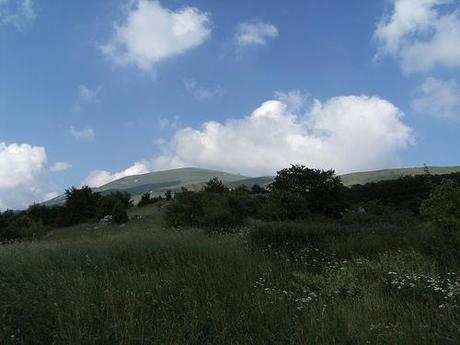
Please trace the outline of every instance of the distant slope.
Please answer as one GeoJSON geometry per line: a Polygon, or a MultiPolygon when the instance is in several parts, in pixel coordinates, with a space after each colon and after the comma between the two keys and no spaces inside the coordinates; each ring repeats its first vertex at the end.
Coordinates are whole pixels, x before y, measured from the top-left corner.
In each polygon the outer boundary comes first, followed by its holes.
{"type": "MultiPolygon", "coordinates": [[[[402,176],[420,175],[425,173],[425,167],[418,167],[416,168],[412,168],[390,169],[381,170],[364,172],[360,172],[342,175],[341,176],[342,181],[344,185],[349,186],[357,184],[363,184],[385,180],[389,180],[396,179],[402,176]]],[[[429,172],[434,175],[447,174],[458,172],[460,172],[460,166],[455,166],[451,167],[428,167],[429,172]]]]}
{"type": "MultiPolygon", "coordinates": [[[[228,187],[234,188],[240,185],[245,185],[249,187],[255,184],[266,186],[273,181],[273,177],[268,176],[251,178],[243,175],[226,173],[227,172],[196,168],[182,168],[125,177],[111,182],[98,188],[94,188],[94,191],[107,194],[113,191],[121,191],[130,193],[135,201],[139,200],[141,194],[149,192],[153,195],[159,195],[163,194],[168,190],[177,191],[184,187],[191,190],[200,190],[204,184],[212,178],[216,177],[223,181],[228,187]]],[[[425,173],[425,168],[405,168],[401,169],[390,169],[347,174],[340,176],[345,186],[350,186],[356,184],[362,184],[384,180],[396,179],[401,176],[414,175],[425,173]]],[[[454,167],[428,167],[431,174],[447,174],[455,172],[460,172],[460,166],[454,167]]],[[[43,203],[48,206],[63,204],[65,201],[65,195],[59,196],[43,203]]]]}
{"type": "MultiPolygon", "coordinates": [[[[216,177],[225,183],[229,185],[238,181],[244,181],[243,185],[249,183],[252,179],[246,176],[237,174],[232,174],[220,171],[196,168],[182,168],[169,170],[160,171],[139,175],[128,176],[111,182],[93,190],[102,194],[107,194],[113,191],[118,191],[127,192],[131,194],[134,200],[137,200],[141,194],[148,192],[154,195],[164,194],[167,190],[178,191],[183,187],[192,190],[199,190],[207,182],[212,178],[216,177]]],[[[65,196],[64,194],[43,203],[48,206],[57,205],[61,204],[65,202],[65,196]]],[[[260,177],[254,180],[259,181],[260,177]]]]}

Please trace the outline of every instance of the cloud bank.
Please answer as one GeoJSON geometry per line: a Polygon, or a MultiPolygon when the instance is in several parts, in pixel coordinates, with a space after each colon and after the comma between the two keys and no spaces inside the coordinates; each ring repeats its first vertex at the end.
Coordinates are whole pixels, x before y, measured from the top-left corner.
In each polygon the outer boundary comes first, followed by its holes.
{"type": "Polygon", "coordinates": [[[150,71],[154,64],[162,60],[185,52],[204,43],[211,36],[210,21],[210,16],[194,7],[184,7],[175,11],[162,7],[159,1],[135,0],[129,8],[122,23],[115,23],[112,37],[109,43],[100,47],[104,55],[120,65],[134,65],[145,71],[150,71]]]}
{"type": "Polygon", "coordinates": [[[302,103],[298,92],[285,93],[277,93],[278,99],[266,101],[246,117],[230,119],[224,122],[208,121],[199,128],[182,128],[177,130],[171,139],[160,144],[161,154],[151,159],[138,162],[126,170],[112,174],[107,171],[98,171],[91,173],[87,180],[90,185],[97,186],[121,177],[152,171],[191,166],[242,173],[249,176],[272,175],[278,170],[292,164],[304,164],[310,167],[328,169],[333,168],[339,173],[399,166],[399,153],[414,142],[412,129],[403,123],[402,119],[404,115],[397,107],[384,99],[364,95],[335,97],[324,102],[315,99],[310,108],[303,112],[298,109],[302,103]]]}

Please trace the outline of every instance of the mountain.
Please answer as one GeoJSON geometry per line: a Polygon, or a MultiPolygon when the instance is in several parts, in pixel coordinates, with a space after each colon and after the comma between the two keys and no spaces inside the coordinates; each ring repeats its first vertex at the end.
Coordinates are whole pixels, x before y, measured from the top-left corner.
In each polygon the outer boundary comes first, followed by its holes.
{"type": "Polygon", "coordinates": [[[342,181],[344,185],[349,186],[357,184],[364,184],[372,182],[376,182],[384,180],[389,180],[396,179],[402,176],[410,176],[424,174],[427,168],[431,174],[435,175],[448,174],[458,172],[460,172],[460,166],[454,166],[450,167],[422,167],[408,168],[392,169],[388,169],[373,171],[363,172],[359,172],[342,175],[341,176],[342,181]]]}
{"type": "MultiPolygon", "coordinates": [[[[255,184],[266,186],[273,181],[273,177],[269,176],[251,178],[243,175],[236,174],[232,174],[220,171],[196,168],[183,168],[177,169],[153,172],[145,174],[125,177],[111,182],[100,187],[94,189],[94,191],[107,194],[113,191],[118,191],[127,192],[131,194],[135,202],[140,199],[141,194],[148,192],[153,196],[164,194],[167,190],[178,191],[183,187],[192,190],[199,190],[208,181],[212,178],[216,177],[221,180],[229,187],[234,188],[240,185],[245,185],[249,187],[255,184]]],[[[346,174],[341,176],[344,185],[349,186],[356,184],[362,184],[384,180],[396,179],[401,176],[424,174],[426,168],[404,168],[402,169],[390,169],[346,174]]],[[[427,167],[431,174],[447,174],[455,172],[460,172],[460,166],[455,167],[427,167]]],[[[63,204],[65,201],[65,195],[64,194],[43,203],[48,206],[63,204]]]]}

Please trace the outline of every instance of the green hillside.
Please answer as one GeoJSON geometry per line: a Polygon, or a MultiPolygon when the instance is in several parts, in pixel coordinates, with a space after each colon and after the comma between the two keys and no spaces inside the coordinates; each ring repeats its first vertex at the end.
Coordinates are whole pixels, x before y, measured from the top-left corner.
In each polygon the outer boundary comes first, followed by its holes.
{"type": "MultiPolygon", "coordinates": [[[[396,179],[402,176],[419,175],[424,174],[426,168],[422,167],[417,167],[415,168],[409,168],[389,169],[373,171],[363,172],[359,172],[341,175],[342,182],[347,186],[358,184],[363,184],[385,180],[389,180],[396,179]]],[[[430,173],[434,175],[448,174],[451,173],[460,172],[460,166],[455,166],[451,167],[427,167],[430,173]]]]}
{"type": "MultiPolygon", "coordinates": [[[[225,183],[229,185],[235,186],[239,184],[251,185],[258,182],[251,183],[251,180],[258,181],[265,178],[257,178],[253,179],[246,176],[213,170],[194,168],[181,168],[169,170],[152,172],[146,174],[129,176],[113,181],[98,188],[94,188],[95,191],[104,194],[114,191],[121,191],[130,193],[135,201],[139,198],[141,194],[149,192],[153,195],[163,194],[168,190],[177,191],[184,187],[191,190],[198,190],[208,181],[213,177],[217,177],[225,183]],[[241,180],[243,183],[236,183],[241,180]]],[[[65,200],[65,196],[61,195],[44,203],[48,206],[62,204],[65,200]]]]}

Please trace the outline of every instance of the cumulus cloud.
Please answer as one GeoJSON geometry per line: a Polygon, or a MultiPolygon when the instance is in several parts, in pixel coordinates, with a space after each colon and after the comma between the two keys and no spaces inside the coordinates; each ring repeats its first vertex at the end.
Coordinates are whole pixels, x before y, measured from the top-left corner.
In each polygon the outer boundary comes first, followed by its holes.
{"type": "Polygon", "coordinates": [[[403,70],[407,73],[426,71],[438,65],[448,67],[460,67],[460,9],[456,5],[454,0],[392,0],[393,4],[392,12],[382,17],[378,23],[374,36],[379,45],[378,57],[385,55],[391,55],[397,57],[401,62],[403,70]]]}
{"type": "Polygon", "coordinates": [[[71,126],[69,130],[69,134],[76,140],[78,141],[85,140],[90,141],[94,140],[95,136],[95,132],[93,128],[86,128],[78,129],[72,126],[71,126]]]}
{"type": "Polygon", "coordinates": [[[0,23],[6,25],[10,24],[16,27],[17,29],[22,30],[32,21],[37,17],[33,8],[33,0],[0,0],[0,23]]]}
{"type": "Polygon", "coordinates": [[[33,183],[35,179],[42,171],[47,160],[45,147],[32,146],[28,144],[15,144],[17,143],[7,144],[3,142],[0,145],[0,189],[13,188],[22,185],[29,185],[33,183]]]}
{"type": "Polygon", "coordinates": [[[90,88],[82,84],[78,86],[79,97],[81,101],[89,103],[94,102],[98,102],[99,100],[98,96],[101,89],[101,86],[96,87],[98,88],[92,89],[90,88]]]}
{"type": "Polygon", "coordinates": [[[258,20],[257,21],[241,22],[236,28],[234,38],[236,44],[241,47],[249,46],[254,45],[266,45],[267,41],[278,36],[278,31],[277,27],[271,24],[258,20]]]}
{"type": "Polygon", "coordinates": [[[29,201],[34,199],[39,192],[36,186],[37,181],[44,169],[47,159],[45,147],[34,146],[27,144],[19,144],[13,143],[9,144],[2,142],[0,145],[0,209],[4,209],[8,207],[26,206],[29,201]]]}
{"type": "Polygon", "coordinates": [[[250,115],[241,119],[230,119],[223,123],[212,121],[204,123],[199,129],[191,128],[184,128],[177,131],[172,139],[162,146],[163,153],[154,160],[153,165],[154,169],[166,169],[187,166],[197,166],[242,173],[253,176],[271,174],[292,163],[299,163],[318,168],[332,168],[341,173],[353,171],[375,169],[399,165],[399,152],[413,142],[412,130],[402,122],[403,113],[391,103],[378,97],[360,96],[344,96],[330,99],[324,103],[314,99],[313,106],[304,114],[300,115],[291,111],[287,104],[279,100],[270,100],[265,102],[250,115]]]}
{"type": "Polygon", "coordinates": [[[116,63],[122,65],[135,65],[142,70],[150,71],[154,64],[169,57],[181,54],[188,50],[203,44],[210,36],[211,32],[210,25],[210,16],[194,7],[185,7],[175,11],[162,7],[159,1],[139,0],[134,0],[126,13],[126,17],[122,23],[115,23],[113,37],[109,43],[100,47],[104,55],[110,58],[116,63]]]}
{"type": "Polygon", "coordinates": [[[422,85],[417,89],[417,95],[411,103],[412,109],[418,113],[448,119],[460,119],[460,87],[455,80],[449,80],[445,81],[430,77],[426,79],[422,85]]]}
{"type": "Polygon", "coordinates": [[[184,86],[187,91],[197,100],[200,101],[215,97],[219,97],[223,95],[223,88],[219,86],[209,87],[204,87],[200,85],[197,84],[196,81],[192,80],[185,80],[184,82],[184,86]]]}
{"type": "Polygon", "coordinates": [[[68,163],[64,162],[57,162],[53,164],[50,169],[53,172],[61,172],[72,168],[72,165],[68,163]]]}
{"type": "Polygon", "coordinates": [[[122,171],[113,173],[105,170],[96,170],[91,172],[88,177],[84,180],[83,184],[92,187],[99,187],[115,180],[125,177],[135,175],[143,174],[147,173],[151,171],[150,164],[146,161],[140,161],[142,162],[137,162],[128,168],[122,171]]]}

